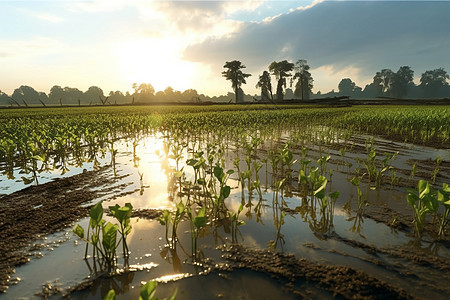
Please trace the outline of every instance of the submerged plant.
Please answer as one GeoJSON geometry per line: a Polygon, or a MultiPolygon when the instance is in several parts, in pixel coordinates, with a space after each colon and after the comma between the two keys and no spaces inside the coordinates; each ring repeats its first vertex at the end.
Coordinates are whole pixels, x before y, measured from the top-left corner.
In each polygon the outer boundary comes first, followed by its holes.
{"type": "Polygon", "coordinates": [[[193,217],[190,207],[187,207],[186,210],[190,220],[191,233],[192,255],[193,259],[195,260],[197,256],[197,242],[200,230],[206,226],[207,218],[205,215],[206,213],[206,207],[204,206],[198,211],[197,216],[193,217]]]}
{"type": "Polygon", "coordinates": [[[408,192],[407,197],[407,203],[413,208],[414,212],[414,216],[415,230],[418,237],[420,237],[422,233],[425,220],[427,214],[433,212],[437,211],[439,203],[438,204],[437,198],[433,196],[433,192],[432,188],[427,181],[423,180],[419,180],[417,186],[417,190],[407,188],[408,192]]]}
{"type": "Polygon", "coordinates": [[[131,231],[131,226],[129,222],[129,217],[131,214],[132,205],[128,204],[122,208],[118,206],[114,207],[118,219],[120,223],[120,230],[118,225],[107,222],[103,219],[103,210],[102,204],[100,201],[90,209],[90,219],[86,238],[83,229],[78,223],[73,230],[74,233],[87,242],[85,254],[85,259],[87,259],[88,246],[90,243],[93,247],[93,257],[99,259],[101,263],[107,266],[109,270],[116,266],[116,250],[122,241],[124,252],[124,256],[128,256],[128,248],[126,244],[126,237],[131,231]],[[117,232],[121,232],[122,238],[117,242],[117,232]]]}
{"type": "Polygon", "coordinates": [[[243,205],[242,203],[239,207],[237,212],[235,213],[228,211],[228,213],[231,223],[232,242],[235,243],[237,242],[237,235],[238,227],[246,224],[244,221],[239,219],[239,216],[243,209],[243,205]]]}
{"type": "Polygon", "coordinates": [[[364,207],[362,206],[367,205],[366,198],[363,194],[359,186],[360,186],[360,178],[356,176],[349,181],[356,187],[357,191],[358,207],[358,211],[359,211],[364,207]]]}

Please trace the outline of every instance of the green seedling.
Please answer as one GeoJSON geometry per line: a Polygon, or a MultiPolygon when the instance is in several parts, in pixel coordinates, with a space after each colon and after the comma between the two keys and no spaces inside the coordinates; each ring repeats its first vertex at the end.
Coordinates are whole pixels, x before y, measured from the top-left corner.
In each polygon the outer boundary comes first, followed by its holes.
{"type": "Polygon", "coordinates": [[[130,203],[126,203],[122,208],[118,204],[109,207],[114,217],[119,223],[119,232],[121,235],[121,239],[123,247],[123,252],[125,256],[129,256],[129,249],[126,241],[127,237],[131,233],[132,227],[130,221],[133,207],[130,203]]]}
{"type": "Polygon", "coordinates": [[[115,267],[116,263],[116,250],[119,245],[117,242],[117,238],[118,226],[109,222],[106,222],[103,218],[103,208],[101,202],[99,202],[91,208],[90,213],[91,218],[89,224],[87,236],[84,236],[84,229],[78,223],[72,231],[82,239],[87,242],[85,255],[85,259],[87,259],[88,244],[93,245],[93,257],[101,258],[108,268],[109,270],[115,267]],[[89,228],[93,232],[89,235],[89,228]]]}
{"type": "Polygon", "coordinates": [[[239,207],[237,212],[235,213],[228,211],[228,215],[230,219],[231,223],[232,243],[236,243],[237,241],[237,235],[238,227],[246,224],[244,221],[239,219],[239,216],[243,209],[243,205],[242,203],[239,207]]]}
{"type": "Polygon", "coordinates": [[[415,230],[418,237],[421,237],[425,220],[428,213],[435,212],[437,211],[439,203],[435,196],[434,197],[432,188],[426,180],[420,180],[417,185],[417,190],[412,189],[408,188],[407,201],[408,205],[412,207],[414,211],[414,216],[415,230]]]}
{"type": "Polygon", "coordinates": [[[367,205],[366,201],[366,197],[363,194],[359,186],[360,186],[360,178],[356,176],[349,181],[356,187],[357,191],[358,205],[358,211],[362,209],[364,205],[367,205]]]}
{"type": "Polygon", "coordinates": [[[441,222],[440,220],[439,227],[438,236],[440,237],[444,234],[445,228],[449,221],[448,216],[450,212],[450,187],[447,183],[443,183],[443,188],[437,192],[437,199],[444,207],[444,213],[441,217],[441,222]]]}
{"type": "Polygon", "coordinates": [[[206,208],[204,205],[198,212],[194,219],[194,217],[193,217],[190,206],[186,208],[187,214],[190,220],[191,233],[192,255],[193,259],[195,260],[197,256],[197,242],[200,230],[204,228],[205,227],[207,222],[206,212],[206,208]]]}

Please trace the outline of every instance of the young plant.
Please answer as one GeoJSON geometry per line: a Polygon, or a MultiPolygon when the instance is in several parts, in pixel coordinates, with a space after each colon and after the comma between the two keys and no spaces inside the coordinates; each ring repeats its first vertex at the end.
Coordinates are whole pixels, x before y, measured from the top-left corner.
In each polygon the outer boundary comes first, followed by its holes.
{"type": "Polygon", "coordinates": [[[197,242],[200,230],[206,226],[207,219],[205,215],[206,213],[206,208],[204,205],[198,212],[195,218],[193,216],[190,207],[187,207],[186,210],[190,220],[191,233],[192,255],[193,259],[195,260],[197,256],[197,242]]]}
{"type": "Polygon", "coordinates": [[[243,204],[241,204],[236,213],[231,213],[233,212],[228,211],[228,215],[230,219],[231,223],[232,235],[232,243],[236,243],[237,241],[237,235],[238,227],[246,224],[245,223],[244,221],[239,219],[239,216],[243,209],[243,204]]]}
{"type": "Polygon", "coordinates": [[[359,186],[360,184],[360,178],[356,176],[349,181],[356,187],[357,191],[358,205],[358,211],[360,211],[363,207],[363,206],[367,204],[366,202],[366,198],[363,194],[359,186]]]}
{"type": "Polygon", "coordinates": [[[447,183],[443,183],[443,189],[438,191],[437,194],[437,199],[444,207],[444,213],[441,217],[440,224],[439,222],[439,227],[438,236],[441,237],[444,233],[445,228],[449,221],[448,216],[450,212],[450,187],[447,183]]]}
{"type": "Polygon", "coordinates": [[[436,212],[439,204],[437,199],[433,196],[433,192],[432,188],[427,181],[423,180],[419,180],[417,187],[417,191],[413,189],[408,188],[407,201],[408,205],[412,207],[414,211],[414,216],[415,230],[418,237],[420,237],[422,233],[425,220],[427,214],[432,212],[436,212]]]}
{"type": "Polygon", "coordinates": [[[108,268],[109,271],[116,266],[116,250],[119,245],[117,242],[117,238],[118,226],[109,222],[106,222],[103,218],[103,208],[101,202],[99,202],[91,208],[90,213],[91,217],[86,238],[84,236],[84,230],[78,223],[73,230],[75,234],[88,243],[86,246],[85,259],[87,259],[88,244],[93,245],[93,258],[101,258],[108,268]],[[89,234],[89,229],[93,230],[90,236],[89,234]]]}
{"type": "Polygon", "coordinates": [[[133,207],[130,203],[126,203],[122,208],[117,204],[114,206],[109,206],[109,210],[110,209],[114,217],[119,223],[119,232],[121,235],[121,239],[123,247],[123,252],[125,256],[129,256],[129,249],[126,241],[127,237],[131,232],[132,228],[130,221],[133,207]]]}

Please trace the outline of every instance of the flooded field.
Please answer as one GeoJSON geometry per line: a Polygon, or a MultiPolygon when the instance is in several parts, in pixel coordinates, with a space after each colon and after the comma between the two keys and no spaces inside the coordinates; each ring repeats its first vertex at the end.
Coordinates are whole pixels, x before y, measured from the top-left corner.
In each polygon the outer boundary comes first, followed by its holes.
{"type": "MultiPolygon", "coordinates": [[[[74,119],[71,129],[60,129],[67,135],[62,138],[48,127],[49,134],[31,132],[25,139],[6,139],[13,132],[21,132],[13,122],[21,117],[5,111],[2,116],[4,134],[1,142],[0,185],[2,293],[0,299],[41,298],[102,299],[113,289],[117,299],[138,299],[141,288],[147,282],[157,280],[156,296],[170,298],[176,291],[176,299],[214,299],[380,298],[401,299],[424,298],[445,299],[450,292],[450,241],[448,229],[450,166],[450,108],[381,108],[277,108],[256,106],[240,110],[234,107],[190,108],[183,112],[168,108],[152,111],[89,111],[67,117],[66,123],[74,119]],[[371,112],[378,120],[363,119],[371,112]],[[93,115],[101,119],[97,124],[91,120],[93,115]]],[[[28,122],[51,119],[57,124],[58,111],[52,117],[38,111],[30,114],[28,122]]]]}

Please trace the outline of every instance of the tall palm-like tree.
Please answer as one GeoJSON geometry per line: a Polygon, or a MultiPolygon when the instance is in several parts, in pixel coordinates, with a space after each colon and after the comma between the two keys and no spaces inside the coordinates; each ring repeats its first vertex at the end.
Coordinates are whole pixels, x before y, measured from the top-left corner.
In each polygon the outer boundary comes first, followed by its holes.
{"type": "Polygon", "coordinates": [[[293,70],[294,64],[290,63],[286,60],[282,60],[284,61],[276,62],[272,62],[269,66],[269,70],[274,76],[275,74],[277,81],[278,79],[277,88],[277,101],[282,101],[283,99],[284,94],[283,93],[283,89],[286,85],[286,77],[288,77],[292,76],[289,72],[293,70]]]}
{"type": "Polygon", "coordinates": [[[222,72],[222,76],[231,81],[232,83],[232,87],[235,93],[236,101],[237,104],[238,102],[238,95],[240,88],[242,84],[246,84],[246,80],[245,79],[250,76],[252,75],[243,73],[241,69],[246,68],[241,62],[237,60],[233,60],[233,61],[225,63],[224,68],[227,68],[227,70],[222,72]]]}
{"type": "Polygon", "coordinates": [[[259,80],[256,85],[256,88],[261,88],[261,99],[264,100],[273,100],[273,95],[272,90],[271,79],[270,75],[268,71],[264,71],[262,75],[259,76],[259,80]]]}

